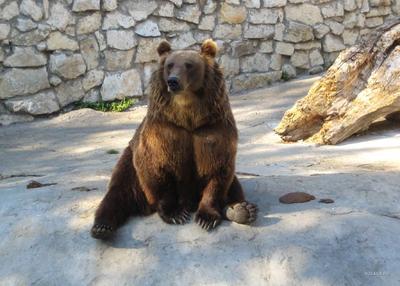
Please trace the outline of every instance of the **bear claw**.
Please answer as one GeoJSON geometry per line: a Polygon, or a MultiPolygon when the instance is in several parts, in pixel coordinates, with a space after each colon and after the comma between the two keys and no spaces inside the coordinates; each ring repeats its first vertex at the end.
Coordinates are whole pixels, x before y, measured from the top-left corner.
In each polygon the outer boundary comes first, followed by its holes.
{"type": "Polygon", "coordinates": [[[199,211],[196,215],[195,222],[202,228],[207,231],[213,230],[217,226],[220,224],[221,220],[219,215],[214,215],[199,211]]]}
{"type": "Polygon", "coordinates": [[[226,209],[225,207],[225,216],[228,220],[241,224],[249,224],[255,221],[257,218],[258,209],[256,205],[245,201],[245,202],[238,203],[227,207],[226,209]]]}
{"type": "Polygon", "coordinates": [[[187,210],[183,210],[183,211],[178,212],[171,215],[167,215],[163,213],[159,213],[160,216],[166,223],[173,224],[181,225],[186,223],[190,220],[191,216],[189,212],[187,210]]]}
{"type": "Polygon", "coordinates": [[[113,235],[114,231],[113,227],[110,226],[105,224],[94,224],[91,230],[91,236],[96,239],[107,239],[111,237],[113,235]]]}

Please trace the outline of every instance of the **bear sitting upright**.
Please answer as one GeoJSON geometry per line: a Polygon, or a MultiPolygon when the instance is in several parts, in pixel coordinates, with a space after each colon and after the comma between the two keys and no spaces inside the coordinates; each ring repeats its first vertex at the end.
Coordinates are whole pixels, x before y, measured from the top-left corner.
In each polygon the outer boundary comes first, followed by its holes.
{"type": "Polygon", "coordinates": [[[166,223],[182,224],[190,220],[190,212],[196,212],[195,220],[203,229],[210,230],[216,227],[223,218],[240,223],[247,224],[256,220],[257,210],[256,205],[246,202],[241,186],[235,174],[235,161],[238,137],[237,130],[226,91],[223,75],[215,59],[217,44],[211,40],[206,40],[201,47],[201,51],[187,50],[172,51],[168,42],[162,41],[157,50],[160,57],[159,68],[153,73],[150,83],[150,95],[148,112],[114,169],[106,194],[95,214],[95,221],[90,233],[94,238],[103,239],[109,238],[131,215],[146,215],[156,212],[166,223]]]}

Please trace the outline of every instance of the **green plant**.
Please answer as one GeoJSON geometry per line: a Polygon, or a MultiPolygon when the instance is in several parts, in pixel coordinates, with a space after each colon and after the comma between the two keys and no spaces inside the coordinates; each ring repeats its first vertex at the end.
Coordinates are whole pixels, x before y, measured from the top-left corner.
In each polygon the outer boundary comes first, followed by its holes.
{"type": "Polygon", "coordinates": [[[105,152],[108,154],[118,154],[119,153],[118,150],[112,149],[110,149],[105,152]]]}
{"type": "Polygon", "coordinates": [[[289,74],[287,72],[283,71],[282,74],[281,78],[283,81],[287,81],[290,80],[289,74]]]}
{"type": "Polygon", "coordinates": [[[124,98],[125,99],[115,101],[113,102],[103,102],[103,101],[91,103],[92,102],[83,102],[81,101],[76,103],[75,106],[78,108],[88,108],[100,111],[107,112],[122,112],[126,110],[133,105],[136,101],[136,99],[124,98]]]}

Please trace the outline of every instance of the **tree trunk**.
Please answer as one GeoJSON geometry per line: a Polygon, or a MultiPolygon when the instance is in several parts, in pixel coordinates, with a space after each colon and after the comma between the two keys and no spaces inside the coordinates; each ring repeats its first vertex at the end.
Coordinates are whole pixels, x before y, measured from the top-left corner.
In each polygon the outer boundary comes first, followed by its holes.
{"type": "Polygon", "coordinates": [[[311,142],[322,144],[336,144],[356,133],[368,129],[373,122],[382,117],[393,119],[399,118],[400,104],[400,18],[396,18],[391,22],[380,27],[359,44],[343,51],[321,79],[313,85],[306,96],[295,103],[293,107],[285,113],[280,123],[275,130],[285,141],[305,140],[311,142]]]}

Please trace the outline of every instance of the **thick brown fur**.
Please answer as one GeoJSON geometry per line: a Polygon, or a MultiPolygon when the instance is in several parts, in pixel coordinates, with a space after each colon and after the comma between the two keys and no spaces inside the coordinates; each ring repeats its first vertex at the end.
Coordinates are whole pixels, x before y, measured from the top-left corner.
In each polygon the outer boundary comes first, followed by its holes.
{"type": "Polygon", "coordinates": [[[210,40],[202,44],[201,52],[189,51],[172,51],[167,42],[162,42],[158,49],[160,60],[159,68],[153,74],[150,84],[149,108],[146,116],[119,160],[113,172],[107,193],[96,212],[92,235],[96,238],[108,238],[130,215],[145,215],[157,212],[166,223],[184,224],[190,217],[189,212],[196,212],[196,221],[204,228],[208,230],[216,227],[222,219],[225,207],[236,206],[244,210],[246,219],[241,218],[240,223],[249,223],[255,220],[257,212],[256,206],[245,201],[241,185],[235,175],[235,163],[238,135],[225,87],[223,75],[215,60],[216,44],[210,40]],[[167,78],[172,75],[179,77],[182,90],[172,93],[168,87],[167,78]]]}

